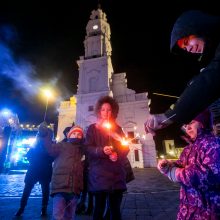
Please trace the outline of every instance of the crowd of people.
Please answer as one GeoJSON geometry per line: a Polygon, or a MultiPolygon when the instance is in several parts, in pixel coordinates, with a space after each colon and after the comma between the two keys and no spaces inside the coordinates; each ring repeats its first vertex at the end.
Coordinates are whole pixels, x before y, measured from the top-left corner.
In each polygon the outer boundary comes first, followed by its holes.
{"type": "Polygon", "coordinates": [[[220,97],[220,89],[220,17],[210,15],[198,10],[189,10],[180,15],[173,27],[171,35],[170,50],[176,54],[188,55],[196,57],[202,68],[199,74],[191,80],[174,106],[164,113],[158,114],[150,114],[145,123],[145,128],[146,132],[155,135],[157,130],[165,128],[175,122],[183,125],[185,136],[184,138],[188,143],[177,161],[173,162],[167,160],[163,160],[158,163],[158,168],[160,172],[168,177],[171,181],[179,183],[181,187],[179,211],[177,217],[178,220],[190,220],[211,219],[216,220],[220,219],[220,147],[220,139],[213,134],[213,126],[211,126],[212,117],[209,109],[211,104],[220,97]]]}
{"type": "MultiPolygon", "coordinates": [[[[118,103],[110,96],[100,97],[96,105],[95,111],[97,118],[96,123],[89,125],[86,135],[81,127],[77,126],[69,127],[66,131],[66,138],[57,144],[53,142],[53,136],[45,124],[41,124],[37,137],[36,147],[28,152],[28,157],[30,165],[25,178],[25,185],[19,209],[15,216],[21,216],[24,211],[29,195],[36,182],[40,182],[43,194],[41,215],[45,217],[49,196],[49,185],[51,180],[50,194],[53,198],[53,219],[74,219],[76,213],[86,212],[85,201],[88,193],[89,201],[88,212],[92,213],[94,220],[106,219],[117,220],[122,220],[120,209],[123,195],[127,188],[127,173],[125,166],[128,162],[127,156],[130,147],[121,147],[120,139],[125,135],[116,120],[119,109],[118,103]],[[111,123],[111,133],[105,124],[111,123]],[[43,163],[36,162],[36,158],[42,158],[43,163]]],[[[167,160],[161,160],[158,164],[158,170],[172,181],[180,184],[180,202],[177,220],[188,219],[211,219],[216,220],[220,219],[220,139],[212,133],[212,117],[208,106],[219,97],[220,91],[220,28],[220,18],[206,14],[201,11],[191,10],[183,13],[176,21],[172,30],[170,47],[171,51],[177,54],[189,53],[198,55],[197,60],[202,63],[202,71],[195,77],[190,82],[172,109],[168,109],[165,113],[148,115],[145,125],[146,133],[154,134],[159,129],[164,128],[175,122],[183,124],[182,128],[185,132],[184,140],[188,143],[178,159],[174,162],[167,160]]]]}
{"type": "Polygon", "coordinates": [[[89,125],[85,136],[84,130],[80,126],[74,125],[71,127],[67,127],[64,131],[65,138],[56,144],[53,137],[53,131],[49,128],[45,122],[40,124],[36,138],[35,146],[28,151],[27,157],[29,161],[29,166],[25,178],[25,185],[19,208],[15,215],[16,217],[20,217],[23,213],[32,189],[37,182],[41,183],[42,191],[42,208],[41,216],[47,216],[47,209],[49,194],[53,199],[53,211],[52,215],[54,220],[63,219],[75,219],[76,214],[84,214],[93,215],[93,220],[99,220],[104,219],[108,220],[112,219],[121,220],[121,213],[120,208],[122,200],[123,194],[126,190],[126,183],[134,179],[133,171],[127,156],[130,147],[121,147],[121,140],[125,135],[120,126],[116,123],[116,119],[119,109],[118,103],[111,96],[104,96],[99,99],[96,104],[97,123],[89,125]],[[111,124],[111,133],[106,126],[107,123],[111,124]],[[39,160],[44,162],[39,164],[39,160]]]}

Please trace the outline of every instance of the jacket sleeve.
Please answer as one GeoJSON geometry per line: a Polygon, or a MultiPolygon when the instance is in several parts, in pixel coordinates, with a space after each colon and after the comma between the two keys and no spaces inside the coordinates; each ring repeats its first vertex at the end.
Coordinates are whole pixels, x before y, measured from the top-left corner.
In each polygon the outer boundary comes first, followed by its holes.
{"type": "Polygon", "coordinates": [[[172,116],[172,121],[179,123],[186,123],[193,119],[198,113],[202,111],[220,97],[220,48],[218,48],[218,52],[215,57],[207,67],[202,70],[198,76],[193,79],[185,89],[178,100],[175,104],[174,108],[166,111],[165,114],[168,118],[172,116]]]}
{"type": "Polygon", "coordinates": [[[206,190],[207,188],[214,187],[219,187],[220,185],[220,151],[219,142],[218,144],[214,142],[209,142],[205,148],[208,149],[202,156],[201,154],[201,163],[199,164],[191,164],[182,169],[179,169],[179,171],[176,175],[179,182],[184,185],[191,187],[198,188],[202,190],[206,190]]]}
{"type": "Polygon", "coordinates": [[[46,149],[49,155],[53,157],[54,157],[58,156],[60,152],[62,149],[62,143],[59,143],[55,144],[52,139],[51,139],[49,135],[45,136],[47,137],[38,137],[40,138],[43,145],[46,149]]]}
{"type": "Polygon", "coordinates": [[[30,148],[27,153],[26,156],[28,161],[31,162],[32,158],[33,160],[34,154],[34,148],[30,148]]]}
{"type": "Polygon", "coordinates": [[[62,152],[63,146],[61,142],[60,143],[48,145],[46,147],[47,150],[50,155],[51,156],[56,157],[60,154],[61,150],[62,152]]]}
{"type": "Polygon", "coordinates": [[[108,156],[104,153],[103,148],[102,146],[97,146],[94,133],[94,128],[93,126],[89,126],[89,127],[86,134],[85,145],[86,153],[87,153],[89,157],[100,158],[107,158],[108,156]]]}

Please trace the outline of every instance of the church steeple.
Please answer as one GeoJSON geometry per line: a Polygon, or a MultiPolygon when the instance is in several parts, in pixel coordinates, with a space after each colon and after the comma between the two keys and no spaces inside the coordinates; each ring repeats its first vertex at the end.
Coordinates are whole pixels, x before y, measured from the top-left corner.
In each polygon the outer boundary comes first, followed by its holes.
{"type": "Polygon", "coordinates": [[[112,48],[111,49],[110,37],[111,33],[109,23],[108,25],[106,15],[102,10],[100,5],[97,10],[93,10],[91,14],[90,19],[87,25],[86,30],[86,35],[84,43],[85,51],[85,58],[87,59],[96,57],[107,56],[111,56],[112,48]]]}
{"type": "Polygon", "coordinates": [[[111,59],[111,54],[112,50],[110,40],[110,26],[107,21],[106,15],[101,9],[97,9],[92,11],[88,22],[86,28],[86,34],[84,42],[85,52],[84,56],[81,56],[77,62],[79,66],[79,80],[77,92],[78,95],[96,93],[96,96],[100,96],[100,94],[109,94],[111,91],[111,80],[113,73],[113,69],[111,59]]]}

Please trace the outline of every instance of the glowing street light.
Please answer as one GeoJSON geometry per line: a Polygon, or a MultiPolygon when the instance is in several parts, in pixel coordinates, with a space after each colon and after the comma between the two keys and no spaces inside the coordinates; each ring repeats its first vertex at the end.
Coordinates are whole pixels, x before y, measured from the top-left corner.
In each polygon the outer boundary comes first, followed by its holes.
{"type": "Polygon", "coordinates": [[[51,91],[47,89],[45,91],[44,89],[44,94],[46,97],[46,104],[44,116],[44,120],[45,122],[46,118],[48,106],[49,99],[52,95],[51,91]]]}

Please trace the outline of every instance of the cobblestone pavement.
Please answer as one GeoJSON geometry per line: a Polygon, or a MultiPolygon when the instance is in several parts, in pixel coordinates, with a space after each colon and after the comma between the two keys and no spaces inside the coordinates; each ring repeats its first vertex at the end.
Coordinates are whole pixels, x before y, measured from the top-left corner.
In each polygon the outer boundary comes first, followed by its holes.
{"type": "MultiPolygon", "coordinates": [[[[135,180],[128,184],[128,190],[124,195],[121,208],[123,220],[175,220],[179,201],[179,185],[170,182],[167,178],[160,174],[156,168],[150,168],[138,169],[134,169],[135,176],[135,180]]],[[[24,179],[24,174],[10,173],[12,174],[0,174],[0,220],[20,219],[27,220],[51,219],[52,207],[52,197],[50,200],[48,210],[48,217],[44,218],[40,218],[41,200],[41,192],[40,185],[36,184],[35,188],[33,189],[23,216],[19,218],[15,218],[14,215],[18,208],[24,185],[23,181],[24,179]]],[[[92,216],[80,215],[75,220],[92,220],[92,216]]]]}

